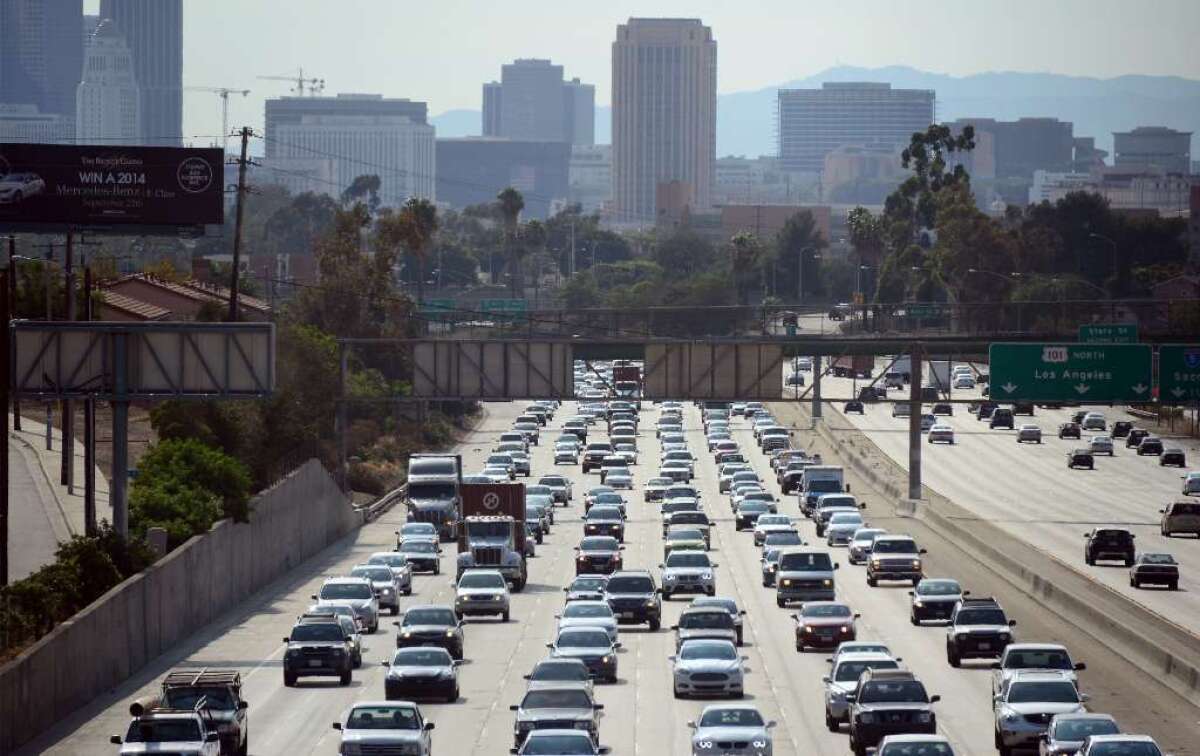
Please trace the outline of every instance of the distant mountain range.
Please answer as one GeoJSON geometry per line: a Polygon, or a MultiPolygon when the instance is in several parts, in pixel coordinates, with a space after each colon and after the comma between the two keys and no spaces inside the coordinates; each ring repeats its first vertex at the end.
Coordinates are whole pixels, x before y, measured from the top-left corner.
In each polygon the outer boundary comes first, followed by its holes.
{"type": "MultiPolygon", "coordinates": [[[[756,90],[718,95],[717,155],[765,156],[776,152],[773,121],[778,88],[819,88],[823,82],[869,81],[889,83],[898,88],[933,89],[937,94],[937,117],[941,122],[966,117],[988,117],[1011,121],[1020,117],[1053,117],[1074,123],[1074,135],[1096,137],[1097,146],[1112,152],[1112,133],[1146,125],[1160,125],[1188,131],[1200,131],[1200,81],[1171,76],[1132,75],[1103,79],[1046,73],[993,72],[961,77],[930,73],[903,66],[868,68],[837,66],[806,78],[756,90]]],[[[431,118],[440,136],[465,136],[480,133],[481,117],[478,110],[453,110],[431,118]]],[[[607,143],[611,140],[610,108],[604,107],[596,111],[596,142],[607,143]]]]}

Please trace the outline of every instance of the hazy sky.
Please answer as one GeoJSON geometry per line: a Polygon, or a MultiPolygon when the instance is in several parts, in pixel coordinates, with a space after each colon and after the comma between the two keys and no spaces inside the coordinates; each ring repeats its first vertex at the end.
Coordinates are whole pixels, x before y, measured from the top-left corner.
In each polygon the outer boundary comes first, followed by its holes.
{"type": "MultiPolygon", "coordinates": [[[[498,78],[500,65],[517,57],[545,57],[565,66],[566,74],[596,85],[598,105],[610,101],[610,47],[617,25],[632,16],[696,16],[713,28],[718,44],[718,89],[723,92],[758,88],[809,75],[836,64],[875,66],[901,64],[954,76],[996,70],[1062,73],[1106,78],[1129,73],[1168,74],[1200,79],[1200,0],[781,0],[664,0],[585,2],[578,0],[432,0],[185,0],[184,84],[248,88],[251,96],[230,101],[230,125],[262,126],[262,99],[288,93],[288,84],[254,78],[303,70],[327,81],[326,92],[373,92],[428,101],[432,115],[456,108],[480,109],[480,83],[498,78]]],[[[188,92],[185,96],[184,134],[205,135],[220,131],[220,106],[216,95],[188,92]]],[[[100,0],[85,0],[86,11],[97,14],[100,0]]]]}

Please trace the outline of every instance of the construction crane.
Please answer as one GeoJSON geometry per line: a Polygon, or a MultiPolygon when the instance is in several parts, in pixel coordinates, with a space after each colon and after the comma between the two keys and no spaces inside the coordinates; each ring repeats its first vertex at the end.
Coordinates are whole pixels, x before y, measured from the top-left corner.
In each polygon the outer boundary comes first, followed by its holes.
{"type": "Polygon", "coordinates": [[[325,80],[318,78],[305,78],[303,68],[300,68],[298,75],[280,76],[257,76],[258,79],[265,80],[286,81],[295,84],[291,91],[295,94],[302,97],[305,96],[306,87],[310,96],[315,96],[323,91],[325,87],[325,80]]]}
{"type": "Polygon", "coordinates": [[[184,88],[186,91],[200,91],[214,93],[218,95],[222,101],[222,119],[223,151],[227,153],[227,145],[229,133],[228,120],[228,103],[230,94],[239,94],[244,97],[248,95],[251,90],[245,89],[241,89],[218,87],[189,86],[184,88]]]}

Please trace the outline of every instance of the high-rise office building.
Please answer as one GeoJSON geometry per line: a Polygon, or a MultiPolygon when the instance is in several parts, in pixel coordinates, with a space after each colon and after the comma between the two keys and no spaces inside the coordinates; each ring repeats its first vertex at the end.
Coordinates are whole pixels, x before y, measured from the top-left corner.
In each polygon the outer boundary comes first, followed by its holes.
{"type": "Polygon", "coordinates": [[[76,139],[79,144],[138,144],[142,142],[141,99],[130,48],[113,21],[106,19],[100,23],[87,46],[82,80],[77,87],[76,139]]]}
{"type": "Polygon", "coordinates": [[[0,103],[36,106],[41,113],[62,115],[73,119],[75,111],[75,89],[80,80],[83,62],[83,0],[3,0],[0,4],[0,103]]]}
{"type": "Polygon", "coordinates": [[[332,116],[401,117],[418,124],[427,124],[427,103],[403,98],[385,98],[379,94],[364,94],[342,93],[335,96],[291,96],[265,100],[265,153],[267,157],[283,156],[285,152],[279,143],[281,127],[300,124],[305,118],[332,116]]]}
{"type": "Polygon", "coordinates": [[[612,49],[613,219],[619,223],[654,224],[657,218],[656,196],[660,185],[675,185],[671,195],[688,196],[695,208],[704,209],[711,204],[716,155],[716,90],[717,44],[710,29],[697,19],[665,19],[633,18],[618,27],[612,49]],[[678,184],[687,185],[688,191],[680,193],[678,184]]]}
{"type": "Polygon", "coordinates": [[[1114,132],[1115,165],[1122,168],[1139,166],[1148,168],[1155,167],[1167,173],[1189,174],[1190,169],[1192,132],[1184,132],[1164,127],[1139,127],[1127,132],[1114,132]]]}
{"type": "Polygon", "coordinates": [[[525,203],[522,217],[545,218],[552,212],[552,207],[567,199],[571,145],[560,140],[536,141],[486,137],[437,139],[437,195],[439,200],[459,209],[493,202],[497,194],[507,187],[514,187],[523,194],[525,203]]]}
{"type": "Polygon", "coordinates": [[[594,85],[582,84],[578,78],[566,82],[563,77],[563,67],[544,59],[519,59],[502,67],[501,81],[484,83],[483,88],[482,132],[484,136],[529,141],[562,141],[571,144],[592,144],[594,140],[594,85]]]}
{"type": "Polygon", "coordinates": [[[182,141],[182,67],[183,15],[182,0],[102,0],[100,17],[114,21],[118,30],[125,36],[133,56],[134,71],[141,93],[141,134],[145,144],[176,146],[182,141]]]}
{"type": "Polygon", "coordinates": [[[779,155],[786,169],[814,173],[822,170],[826,155],[844,145],[878,148],[907,145],[915,131],[924,131],[934,120],[935,93],[931,90],[894,89],[886,83],[824,83],[821,89],[783,89],[778,92],[779,155]]]}
{"type": "Polygon", "coordinates": [[[967,167],[971,174],[980,178],[1032,178],[1034,171],[1065,172],[1073,169],[1075,143],[1072,123],[1044,117],[1027,118],[1010,121],[999,121],[989,118],[964,118],[947,124],[957,135],[967,124],[975,128],[977,149],[981,144],[986,148],[967,158],[967,167]],[[990,157],[992,172],[980,171],[971,161],[990,157]],[[989,134],[987,144],[980,138],[989,134]]]}

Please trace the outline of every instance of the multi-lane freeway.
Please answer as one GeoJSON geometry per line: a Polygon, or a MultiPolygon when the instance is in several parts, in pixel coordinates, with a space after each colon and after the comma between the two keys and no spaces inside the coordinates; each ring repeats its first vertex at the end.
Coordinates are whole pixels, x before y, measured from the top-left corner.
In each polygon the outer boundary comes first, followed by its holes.
{"type": "MultiPolygon", "coordinates": [[[[178,666],[210,666],[240,670],[249,707],[251,754],[336,754],[339,734],[330,727],[353,702],[383,698],[383,669],[378,663],[392,654],[395,628],[385,621],[377,634],[366,636],[365,662],[348,687],[307,679],[291,689],[282,682],[283,639],[325,576],[342,574],[370,553],[391,548],[405,512],[397,509],[311,560],[196,635],[174,653],[159,659],[105,699],[96,701],[24,749],[21,753],[96,754],[116,752],[108,738],[127,729],[129,700],[153,691],[165,670],[178,666]]],[[[575,503],[557,512],[556,524],[531,563],[529,585],[512,599],[512,621],[470,620],[466,627],[465,664],[461,669],[461,698],[456,704],[421,703],[422,712],[434,723],[434,752],[442,754],[502,754],[512,745],[513,715],[508,706],[520,700],[526,684],[522,677],[546,654],[564,598],[561,589],[574,577],[574,548],[581,536],[582,492],[599,481],[575,467],[553,466],[550,444],[533,447],[533,478],[551,472],[569,474],[574,483],[575,503]]],[[[717,594],[734,598],[746,612],[746,700],[774,721],[774,754],[847,754],[848,736],[825,729],[822,676],[828,672],[825,652],[799,653],[794,649],[792,611],[776,607],[774,592],[762,586],[758,551],[747,532],[736,531],[726,496],[718,494],[715,463],[706,450],[696,408],[686,408],[685,426],[706,511],[715,522],[712,542],[717,594]]],[[[892,505],[851,474],[854,491],[868,503],[867,518],[878,526],[913,535],[927,550],[926,574],[958,578],[977,595],[995,595],[1017,622],[1017,639],[1061,642],[1089,666],[1079,678],[1093,709],[1114,714],[1128,731],[1151,733],[1174,754],[1199,753],[1198,710],[1089,639],[1056,624],[1050,616],[918,522],[893,518],[892,505]]],[[[843,550],[832,550],[839,564],[837,595],[861,614],[858,638],[883,640],[941,701],[935,706],[939,728],[963,755],[994,753],[990,673],[986,663],[965,662],[959,670],[946,664],[943,628],[910,625],[908,587],[867,587],[861,568],[847,564],[843,550]]],[[[603,710],[599,740],[615,754],[690,754],[690,721],[707,702],[673,698],[669,656],[675,651],[671,626],[688,600],[665,601],[662,631],[622,627],[617,684],[596,687],[603,710]]],[[[658,505],[643,503],[641,485],[658,471],[658,444],[651,421],[657,412],[647,403],[639,436],[640,455],[629,500],[625,566],[657,570],[663,546],[658,505]]],[[[485,421],[460,445],[467,473],[479,470],[501,432],[509,430],[519,408],[504,404],[489,406],[485,421]]],[[[417,575],[414,594],[403,603],[452,603],[453,556],[447,548],[440,576],[417,575]]],[[[769,488],[779,494],[766,457],[758,450],[744,420],[734,420],[732,432],[769,488]]],[[[799,516],[795,496],[781,497],[782,512],[795,516],[803,538],[823,549],[811,523],[799,516]]],[[[819,448],[818,439],[798,430],[793,445],[819,448]]],[[[971,453],[965,435],[963,444],[934,454],[971,453]]],[[[1049,456],[1046,449],[1019,449],[1012,453],[1049,456]]],[[[550,425],[573,413],[568,402],[550,425]]],[[[874,413],[867,416],[868,425],[885,420],[874,413]]],[[[820,448],[829,463],[837,450],[820,448]]]]}

